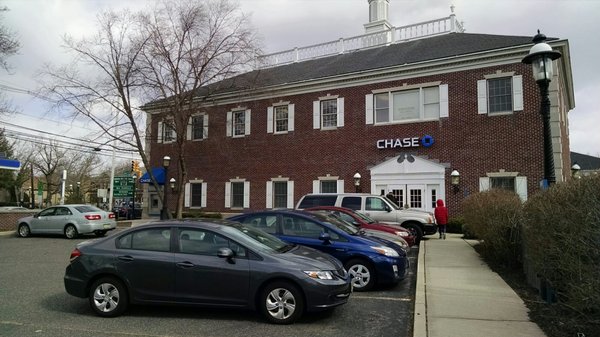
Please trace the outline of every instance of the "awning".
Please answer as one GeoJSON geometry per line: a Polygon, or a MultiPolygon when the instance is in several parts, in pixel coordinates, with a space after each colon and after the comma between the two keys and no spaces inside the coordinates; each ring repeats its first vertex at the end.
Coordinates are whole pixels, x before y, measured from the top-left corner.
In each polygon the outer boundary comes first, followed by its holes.
{"type": "Polygon", "coordinates": [[[20,162],[17,160],[13,160],[2,157],[0,157],[0,169],[16,170],[20,170],[20,166],[21,166],[20,162]]]}
{"type": "MultiPolygon", "coordinates": [[[[156,179],[159,185],[164,185],[165,181],[165,169],[162,167],[158,167],[156,168],[152,168],[152,173],[156,179]]],[[[150,175],[147,171],[139,180],[139,183],[151,183],[150,175]]]]}

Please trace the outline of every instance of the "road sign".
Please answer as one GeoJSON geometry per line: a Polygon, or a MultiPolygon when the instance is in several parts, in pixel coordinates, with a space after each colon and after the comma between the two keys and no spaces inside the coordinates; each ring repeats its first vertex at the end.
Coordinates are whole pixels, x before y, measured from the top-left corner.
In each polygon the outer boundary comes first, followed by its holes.
{"type": "Polygon", "coordinates": [[[133,196],[134,185],[134,181],[132,177],[125,176],[121,177],[114,177],[113,186],[114,190],[113,192],[113,196],[118,198],[129,197],[133,196]]]}

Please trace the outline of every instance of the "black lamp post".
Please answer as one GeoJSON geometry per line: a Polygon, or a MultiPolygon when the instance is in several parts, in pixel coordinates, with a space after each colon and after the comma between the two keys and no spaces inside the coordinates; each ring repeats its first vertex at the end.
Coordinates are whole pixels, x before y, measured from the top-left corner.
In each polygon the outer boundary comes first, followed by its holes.
{"type": "Polygon", "coordinates": [[[132,175],[133,180],[132,207],[132,216],[131,220],[135,220],[136,219],[135,212],[135,206],[136,188],[136,182],[137,176],[134,172],[132,175]]]}
{"type": "Polygon", "coordinates": [[[164,156],[163,159],[164,176],[163,191],[163,205],[161,213],[161,220],[170,219],[170,217],[167,204],[167,194],[168,196],[167,189],[168,168],[170,164],[170,157],[168,156],[164,156]]]}
{"type": "Polygon", "coordinates": [[[80,203],[81,201],[81,182],[79,181],[77,181],[77,192],[76,196],[77,200],[77,203],[80,203]]]}
{"type": "Polygon", "coordinates": [[[545,41],[547,36],[541,34],[538,29],[538,33],[533,39],[534,45],[527,56],[522,59],[522,63],[528,64],[532,64],[533,72],[533,76],[537,83],[540,89],[541,99],[541,103],[540,112],[543,116],[544,156],[544,178],[548,186],[554,184],[556,180],[554,170],[554,165],[550,124],[550,102],[548,89],[553,75],[553,65],[552,61],[561,57],[561,53],[553,50],[545,41]]]}
{"type": "Polygon", "coordinates": [[[580,178],[580,172],[581,168],[579,164],[575,162],[572,166],[571,169],[572,177],[575,178],[580,178]]]}
{"type": "Polygon", "coordinates": [[[354,181],[355,188],[355,192],[358,193],[360,192],[360,188],[361,176],[359,172],[355,173],[353,177],[354,181]]]}
{"type": "Polygon", "coordinates": [[[454,194],[458,193],[459,189],[460,177],[460,172],[455,169],[451,172],[450,177],[451,175],[451,184],[453,187],[453,192],[454,194]]]}

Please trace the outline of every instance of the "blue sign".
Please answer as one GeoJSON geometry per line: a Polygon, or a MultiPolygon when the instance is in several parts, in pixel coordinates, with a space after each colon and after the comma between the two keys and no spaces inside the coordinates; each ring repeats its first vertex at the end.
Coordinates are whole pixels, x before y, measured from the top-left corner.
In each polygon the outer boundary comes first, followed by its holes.
{"type": "Polygon", "coordinates": [[[4,158],[0,158],[0,169],[16,170],[20,170],[20,167],[21,165],[19,161],[15,160],[8,159],[4,158]]]}
{"type": "Polygon", "coordinates": [[[433,137],[429,135],[426,135],[421,138],[421,143],[423,146],[424,147],[431,147],[434,143],[434,139],[433,137]]]}

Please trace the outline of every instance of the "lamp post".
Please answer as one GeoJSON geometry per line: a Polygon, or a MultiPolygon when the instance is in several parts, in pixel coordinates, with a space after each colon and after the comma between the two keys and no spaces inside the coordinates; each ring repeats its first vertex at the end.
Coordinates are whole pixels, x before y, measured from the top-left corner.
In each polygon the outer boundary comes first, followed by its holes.
{"type": "Polygon", "coordinates": [[[163,164],[165,181],[163,184],[163,205],[161,213],[161,220],[169,219],[170,218],[167,204],[167,194],[168,196],[166,183],[168,175],[168,168],[170,164],[170,157],[168,156],[164,156],[163,159],[163,164]]]}
{"type": "Polygon", "coordinates": [[[554,184],[556,180],[554,170],[554,165],[550,124],[550,102],[548,89],[553,75],[553,65],[552,61],[561,57],[561,53],[553,50],[545,41],[547,36],[541,34],[538,29],[538,33],[533,39],[534,45],[527,56],[522,59],[522,63],[528,64],[532,64],[533,76],[540,89],[541,101],[540,112],[543,118],[544,155],[544,180],[548,186],[554,184]]]}
{"type": "Polygon", "coordinates": [[[579,163],[574,163],[571,168],[572,177],[574,178],[578,178],[580,177],[580,173],[581,167],[577,164],[579,163]]]}
{"type": "Polygon", "coordinates": [[[360,192],[360,186],[361,176],[359,172],[355,173],[353,177],[354,181],[355,188],[355,192],[358,193],[360,192]]]}
{"type": "Polygon", "coordinates": [[[451,184],[453,187],[453,193],[455,194],[459,191],[460,175],[459,170],[458,172],[455,168],[451,173],[450,175],[451,177],[451,184]]]}
{"type": "Polygon", "coordinates": [[[76,182],[77,186],[77,192],[76,196],[77,200],[77,203],[81,202],[81,198],[80,189],[81,185],[80,181],[78,181],[76,182]]]}
{"type": "Polygon", "coordinates": [[[134,172],[132,175],[133,181],[132,206],[132,219],[130,220],[134,220],[136,219],[135,214],[135,205],[136,187],[136,180],[137,176],[134,172]]]}

